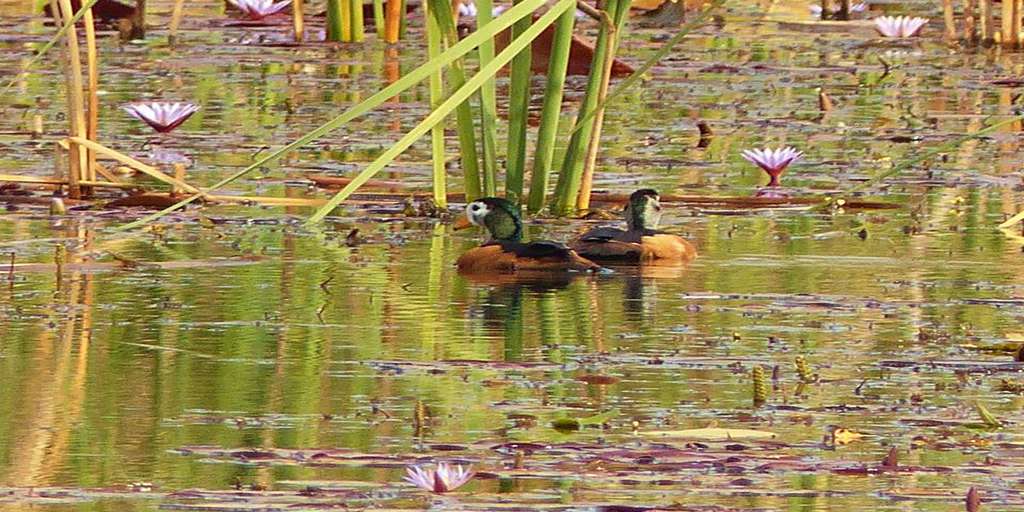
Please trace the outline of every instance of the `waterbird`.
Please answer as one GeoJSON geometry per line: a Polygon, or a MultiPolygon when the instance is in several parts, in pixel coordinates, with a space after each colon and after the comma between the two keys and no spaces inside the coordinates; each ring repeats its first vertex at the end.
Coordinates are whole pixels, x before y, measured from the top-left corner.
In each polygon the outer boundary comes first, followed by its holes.
{"type": "Polygon", "coordinates": [[[690,261],[698,255],[695,247],[687,240],[679,236],[657,230],[662,214],[662,209],[658,192],[652,189],[641,189],[632,193],[623,211],[627,226],[625,230],[613,227],[600,227],[587,231],[571,244],[571,248],[584,257],[600,261],[605,260],[613,260],[627,262],[649,262],[655,260],[678,261],[690,261]]]}
{"type": "Polygon", "coordinates": [[[457,269],[467,273],[512,273],[520,271],[559,271],[596,272],[604,270],[599,265],[579,255],[567,246],[558,242],[543,240],[522,242],[522,224],[518,207],[505,199],[489,197],[470,202],[465,209],[465,217],[459,219],[454,226],[456,230],[476,226],[484,227],[489,233],[490,241],[465,253],[457,261],[457,269]]]}

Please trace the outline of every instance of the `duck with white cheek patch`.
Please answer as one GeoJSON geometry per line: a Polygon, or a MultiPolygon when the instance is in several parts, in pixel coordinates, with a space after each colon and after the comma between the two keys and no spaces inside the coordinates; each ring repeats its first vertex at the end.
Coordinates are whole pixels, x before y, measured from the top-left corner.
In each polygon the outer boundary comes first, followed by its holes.
{"type": "Polygon", "coordinates": [[[507,200],[489,197],[473,201],[467,205],[465,217],[456,222],[455,230],[476,226],[484,227],[489,233],[490,241],[465,253],[457,261],[458,271],[468,273],[513,273],[522,271],[577,272],[594,272],[604,270],[599,265],[579,255],[564,244],[551,241],[522,242],[522,225],[518,208],[507,200]]]}

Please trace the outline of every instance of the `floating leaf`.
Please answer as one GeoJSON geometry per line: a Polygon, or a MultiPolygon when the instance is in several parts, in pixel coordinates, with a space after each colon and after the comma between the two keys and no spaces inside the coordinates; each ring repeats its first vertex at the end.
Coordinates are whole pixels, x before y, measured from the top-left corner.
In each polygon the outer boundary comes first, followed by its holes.
{"type": "Polygon", "coordinates": [[[979,402],[975,402],[975,407],[978,413],[985,425],[990,427],[997,428],[1001,428],[1003,425],[995,416],[990,413],[984,405],[979,402]]]}
{"type": "Polygon", "coordinates": [[[740,429],[711,427],[707,428],[690,429],[670,431],[659,431],[641,432],[641,435],[648,437],[659,437],[685,439],[711,441],[725,441],[745,439],[752,440],[774,439],[777,435],[773,432],[747,429],[740,429]]]}

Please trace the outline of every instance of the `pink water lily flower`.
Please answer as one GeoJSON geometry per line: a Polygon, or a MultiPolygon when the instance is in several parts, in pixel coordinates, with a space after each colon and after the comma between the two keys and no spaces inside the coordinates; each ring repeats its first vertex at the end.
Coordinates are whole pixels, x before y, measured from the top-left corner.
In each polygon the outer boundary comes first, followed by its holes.
{"type": "Polygon", "coordinates": [[[125,105],[121,108],[132,116],[143,121],[159,133],[166,133],[172,131],[183,123],[193,114],[198,111],[199,107],[191,103],[173,102],[143,102],[125,105]]]}
{"type": "Polygon", "coordinates": [[[271,0],[229,0],[234,6],[253,20],[261,20],[266,17],[280,12],[290,4],[292,0],[286,0],[278,2],[271,0]]]}
{"type": "Polygon", "coordinates": [[[767,186],[772,187],[780,186],[779,178],[783,171],[792,163],[803,157],[803,152],[797,150],[791,147],[773,149],[769,148],[750,150],[746,150],[742,152],[743,158],[757,165],[767,173],[770,177],[770,181],[767,186]]]}
{"type": "Polygon", "coordinates": [[[906,38],[915,35],[929,20],[925,18],[916,17],[898,16],[894,17],[890,16],[880,16],[874,20],[876,29],[883,37],[898,38],[906,38]]]}
{"type": "MultiPolygon", "coordinates": [[[[857,3],[850,6],[850,13],[860,13],[866,11],[868,7],[868,3],[860,2],[862,3],[857,3]]],[[[808,6],[812,14],[820,16],[822,12],[822,8],[820,3],[813,3],[808,6]]]]}
{"type": "Polygon", "coordinates": [[[471,480],[475,474],[469,466],[453,465],[441,462],[433,469],[429,469],[422,466],[410,466],[406,468],[407,475],[403,479],[425,490],[440,494],[454,490],[471,480]]]}

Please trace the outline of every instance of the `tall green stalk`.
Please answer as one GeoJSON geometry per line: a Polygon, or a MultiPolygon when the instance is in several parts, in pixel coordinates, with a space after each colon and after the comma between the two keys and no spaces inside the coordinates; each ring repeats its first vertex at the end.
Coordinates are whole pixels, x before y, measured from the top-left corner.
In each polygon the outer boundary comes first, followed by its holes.
{"type": "Polygon", "coordinates": [[[608,0],[606,11],[607,19],[602,22],[597,38],[584,98],[578,115],[577,124],[566,151],[556,190],[556,195],[554,207],[556,213],[565,214],[572,212],[575,208],[585,162],[585,153],[589,145],[594,124],[593,117],[598,105],[600,92],[604,79],[602,71],[609,52],[615,51],[610,45],[610,32],[620,29],[625,20],[630,0],[608,0]]]}
{"type": "Polygon", "coordinates": [[[554,153],[571,45],[575,21],[575,13],[570,11],[563,14],[556,23],[548,70],[540,125],[538,129],[537,140],[530,185],[528,207],[530,212],[538,212],[544,207],[554,153]]]}
{"type": "MultiPolygon", "coordinates": [[[[505,197],[516,204],[522,199],[526,156],[526,137],[530,96],[532,52],[531,47],[527,47],[512,59],[510,77],[508,117],[509,121],[506,163],[506,178],[505,197]]],[[[512,27],[511,37],[515,39],[528,29],[533,20],[527,17],[515,23],[512,27]]],[[[519,4],[523,0],[515,0],[513,5],[519,4]]]]}
{"type": "MultiPolygon", "coordinates": [[[[483,194],[487,196],[497,196],[497,129],[497,97],[495,80],[492,78],[486,81],[480,92],[480,103],[481,135],[483,150],[482,168],[483,172],[483,194]]],[[[492,20],[493,4],[492,0],[476,0],[477,11],[476,30],[483,30],[492,20]]],[[[490,39],[479,46],[479,65],[484,66],[494,58],[494,39],[490,39]]]]}
{"type": "MultiPolygon", "coordinates": [[[[525,0],[522,4],[515,6],[496,19],[484,30],[476,30],[445,51],[436,59],[425,62],[364,100],[285,145],[264,154],[246,167],[235,172],[170,206],[115,228],[116,232],[137,228],[157,220],[192,203],[256,170],[280,160],[284,156],[304,147],[388,101],[395,96],[411,88],[434,73],[455,61],[510,27],[516,20],[529,15],[545,4],[545,0],[525,0]]],[[[354,187],[348,187],[331,200],[331,209],[336,206],[390,161],[386,161],[381,165],[366,169],[358,176],[354,187]]],[[[478,88],[485,81],[492,78],[512,57],[504,58],[508,52],[504,51],[494,59],[501,60],[496,67],[493,63],[486,65],[468,84],[475,84],[479,80],[478,88]]],[[[531,35],[535,37],[555,19],[548,20],[549,13],[556,17],[574,5],[572,0],[561,0],[537,22],[531,35]]],[[[447,116],[454,108],[447,99],[439,108],[447,116]]],[[[519,42],[513,41],[506,50],[513,51],[521,47],[519,42]]],[[[662,56],[671,48],[663,48],[657,55],[662,56]]],[[[671,40],[670,45],[682,39],[681,35],[671,40]]],[[[649,69],[654,63],[650,62],[640,69],[649,69]]],[[[461,88],[454,93],[461,94],[461,88]]]]}
{"type": "MultiPolygon", "coordinates": [[[[482,197],[482,185],[472,108],[468,101],[459,105],[456,110],[457,131],[460,148],[460,160],[463,170],[466,199],[471,200],[482,197]]],[[[459,41],[451,7],[450,0],[428,0],[430,13],[445,37],[447,43],[450,47],[459,41]]],[[[450,89],[458,89],[466,83],[466,78],[463,61],[459,59],[452,63],[448,73],[450,89]]]]}
{"type": "MultiPolygon", "coordinates": [[[[440,123],[431,129],[432,167],[432,178],[434,203],[439,207],[447,208],[444,123],[440,123]]],[[[429,59],[436,59],[441,53],[442,40],[443,36],[440,28],[435,18],[429,14],[430,7],[429,2],[424,5],[424,9],[429,13],[425,16],[427,29],[428,53],[429,59]]],[[[443,100],[443,72],[440,70],[430,75],[429,82],[431,110],[436,109],[443,100]]]]}
{"type": "Polygon", "coordinates": [[[313,214],[308,221],[309,224],[320,222],[347,198],[373,176],[389,164],[416,141],[459,106],[464,103],[479,89],[488,78],[492,77],[520,51],[525,48],[563,13],[575,6],[575,0],[559,0],[518,38],[511,41],[507,47],[462,86],[457,89],[436,109],[397,142],[386,150],[373,162],[357,175],[354,179],[313,214]]]}
{"type": "Polygon", "coordinates": [[[373,0],[373,10],[375,27],[376,33],[379,39],[383,40],[385,36],[384,0],[373,0]]]}
{"type": "Polygon", "coordinates": [[[342,41],[345,28],[343,25],[342,0],[327,0],[326,25],[327,23],[327,40],[332,41],[342,41]]]}
{"type": "Polygon", "coordinates": [[[351,30],[351,37],[350,41],[355,42],[362,42],[365,38],[365,31],[362,6],[362,0],[348,0],[350,4],[350,10],[351,14],[350,18],[351,30]]]}

